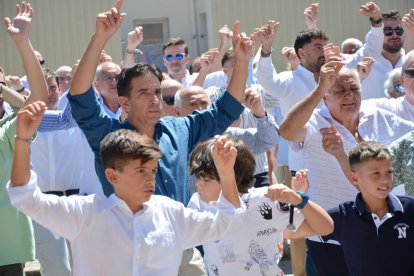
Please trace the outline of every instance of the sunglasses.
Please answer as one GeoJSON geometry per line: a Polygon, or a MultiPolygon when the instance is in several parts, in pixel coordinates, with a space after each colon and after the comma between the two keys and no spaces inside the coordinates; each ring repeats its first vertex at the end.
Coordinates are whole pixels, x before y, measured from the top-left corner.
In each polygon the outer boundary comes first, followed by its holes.
{"type": "Polygon", "coordinates": [[[174,101],[175,97],[173,96],[163,96],[162,98],[163,100],[166,104],[171,106],[174,105],[174,101]]]}
{"type": "MultiPolygon", "coordinates": [[[[177,60],[181,60],[185,58],[184,57],[187,55],[184,53],[179,53],[175,55],[175,59],[177,60]]],[[[166,55],[165,58],[168,62],[172,62],[174,60],[174,56],[170,54],[168,55],[166,55]]]]}
{"type": "Polygon", "coordinates": [[[396,35],[400,36],[404,34],[404,29],[401,27],[399,26],[394,29],[389,27],[383,29],[383,32],[385,36],[390,36],[395,32],[396,35]]]}
{"type": "Polygon", "coordinates": [[[409,78],[414,78],[414,69],[406,69],[408,70],[404,70],[405,77],[406,76],[409,78]]]}

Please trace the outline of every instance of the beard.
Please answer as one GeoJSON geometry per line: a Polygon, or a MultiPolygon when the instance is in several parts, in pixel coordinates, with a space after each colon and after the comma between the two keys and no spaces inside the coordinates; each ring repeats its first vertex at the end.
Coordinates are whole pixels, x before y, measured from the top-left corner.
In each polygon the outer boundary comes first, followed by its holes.
{"type": "Polygon", "coordinates": [[[401,48],[402,48],[403,42],[401,41],[400,43],[391,45],[385,44],[383,46],[383,50],[384,50],[390,53],[394,54],[400,52],[401,48]]]}

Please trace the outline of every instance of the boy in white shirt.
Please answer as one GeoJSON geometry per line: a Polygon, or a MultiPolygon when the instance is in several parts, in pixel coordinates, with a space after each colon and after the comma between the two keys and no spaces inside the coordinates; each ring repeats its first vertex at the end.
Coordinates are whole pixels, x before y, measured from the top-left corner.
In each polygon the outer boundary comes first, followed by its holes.
{"type": "Polygon", "coordinates": [[[213,149],[214,158],[222,179],[223,191],[219,201],[219,211],[216,215],[209,213],[202,213],[186,208],[180,203],[166,197],[154,195],[155,187],[155,176],[162,153],[152,139],[132,131],[124,129],[109,133],[101,143],[101,156],[106,176],[114,187],[115,193],[108,198],[100,195],[61,197],[49,194],[43,194],[36,185],[36,175],[30,171],[30,141],[38,126],[46,109],[44,102],[36,102],[23,109],[18,113],[15,148],[11,179],[8,186],[9,197],[13,205],[39,223],[71,241],[73,260],[73,275],[177,275],[179,265],[181,261],[183,250],[201,243],[217,240],[240,224],[241,202],[238,195],[233,169],[234,160],[237,153],[234,147],[221,137],[216,137],[213,149]]]}
{"type": "MultiPolygon", "coordinates": [[[[277,246],[284,231],[286,238],[295,238],[307,236],[321,232],[330,234],[333,230],[333,223],[324,209],[312,202],[308,201],[309,197],[303,192],[307,190],[308,186],[306,171],[299,171],[292,181],[292,186],[298,193],[281,184],[276,184],[268,187],[252,188],[254,182],[255,158],[242,140],[227,135],[227,140],[237,149],[237,155],[234,166],[234,171],[241,200],[246,204],[247,209],[243,216],[243,225],[235,232],[228,233],[218,241],[203,244],[206,271],[210,275],[284,275],[278,265],[281,255],[277,246]],[[283,206],[280,202],[292,204],[291,211],[283,206]],[[286,230],[290,228],[293,232],[286,230]]],[[[211,139],[197,146],[192,153],[190,159],[190,174],[196,174],[198,192],[194,194],[189,203],[188,207],[202,211],[217,212],[217,200],[221,190],[221,184],[223,180],[214,161],[211,149],[215,141],[211,139]]]]}

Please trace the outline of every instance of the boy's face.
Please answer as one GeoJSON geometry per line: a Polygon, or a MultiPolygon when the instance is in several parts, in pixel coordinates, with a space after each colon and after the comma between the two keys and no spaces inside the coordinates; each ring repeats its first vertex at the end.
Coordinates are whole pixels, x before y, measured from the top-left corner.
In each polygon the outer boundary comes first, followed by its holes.
{"type": "Polygon", "coordinates": [[[155,191],[155,177],[158,166],[158,159],[149,160],[144,164],[142,164],[140,159],[127,161],[122,172],[114,169],[108,168],[105,171],[108,179],[114,187],[115,192],[117,196],[126,202],[133,212],[136,212],[142,209],[143,204],[151,198],[155,191]]]}
{"type": "Polygon", "coordinates": [[[374,200],[383,199],[387,198],[388,194],[391,190],[393,181],[393,177],[392,160],[372,160],[370,161],[366,161],[354,167],[350,174],[351,179],[353,184],[357,186],[362,194],[364,200],[374,200]]]}
{"type": "Polygon", "coordinates": [[[221,190],[221,186],[219,182],[216,180],[209,179],[208,177],[199,177],[201,178],[197,178],[196,184],[197,190],[200,196],[200,197],[204,202],[217,201],[221,190]]]}

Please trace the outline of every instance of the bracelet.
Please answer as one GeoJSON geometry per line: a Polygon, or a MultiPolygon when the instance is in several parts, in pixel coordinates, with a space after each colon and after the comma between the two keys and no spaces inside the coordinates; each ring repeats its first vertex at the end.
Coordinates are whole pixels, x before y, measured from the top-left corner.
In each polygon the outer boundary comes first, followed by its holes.
{"type": "Polygon", "coordinates": [[[131,54],[137,55],[139,54],[143,54],[139,49],[129,50],[127,47],[126,49],[126,53],[131,54]]]}
{"type": "Polygon", "coordinates": [[[309,196],[305,193],[298,191],[296,193],[301,196],[302,200],[302,202],[296,206],[295,207],[299,209],[303,209],[306,204],[307,204],[309,200],[309,196]]]}
{"type": "Polygon", "coordinates": [[[262,48],[261,53],[261,57],[270,57],[272,52],[272,51],[271,49],[269,53],[265,53],[262,48]]]}
{"type": "Polygon", "coordinates": [[[381,16],[379,19],[375,20],[374,19],[370,17],[369,19],[371,24],[374,25],[380,24],[383,20],[381,16]]]}
{"type": "Polygon", "coordinates": [[[30,145],[31,144],[33,143],[33,138],[26,139],[19,137],[16,135],[13,137],[17,140],[23,141],[24,142],[30,145]]]}
{"type": "Polygon", "coordinates": [[[25,89],[24,85],[21,89],[16,90],[16,92],[20,93],[24,91],[25,89]]]}

